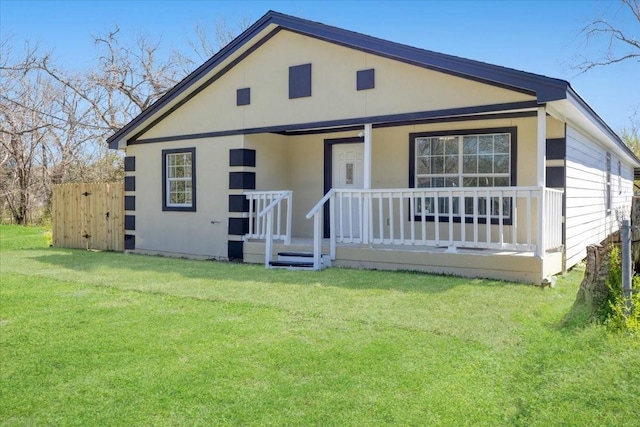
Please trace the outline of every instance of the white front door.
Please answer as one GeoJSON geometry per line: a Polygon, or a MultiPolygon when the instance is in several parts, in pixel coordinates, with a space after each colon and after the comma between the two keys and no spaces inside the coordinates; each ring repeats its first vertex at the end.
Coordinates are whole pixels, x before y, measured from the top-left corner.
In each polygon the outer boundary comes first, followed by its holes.
{"type": "MultiPolygon", "coordinates": [[[[332,187],[338,189],[364,189],[364,143],[348,143],[346,144],[334,144],[332,147],[332,187]]],[[[344,238],[359,238],[361,235],[360,216],[361,208],[359,198],[350,198],[347,194],[343,197],[336,197],[336,229],[333,233],[344,238]]]]}

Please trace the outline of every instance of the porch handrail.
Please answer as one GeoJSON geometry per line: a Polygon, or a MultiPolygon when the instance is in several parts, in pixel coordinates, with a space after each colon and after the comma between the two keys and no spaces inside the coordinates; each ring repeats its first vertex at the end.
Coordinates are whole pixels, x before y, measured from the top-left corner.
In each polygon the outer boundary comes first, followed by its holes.
{"type": "Polygon", "coordinates": [[[274,209],[281,201],[289,196],[292,192],[290,191],[282,191],[280,195],[275,199],[266,207],[261,211],[258,213],[258,217],[262,217],[267,214],[270,210],[274,209]]]}
{"type": "Polygon", "coordinates": [[[291,244],[292,194],[292,190],[279,190],[275,191],[248,191],[243,193],[249,200],[249,229],[244,238],[265,238],[265,266],[269,269],[273,250],[273,240],[283,240],[285,245],[291,244]],[[282,226],[282,200],[286,200],[286,207],[287,211],[284,220],[284,224],[285,230],[283,235],[281,228],[282,226]],[[274,211],[276,214],[276,233],[274,237],[274,211]],[[253,213],[260,209],[255,215],[253,213]]]}
{"type": "MultiPolygon", "coordinates": [[[[538,191],[542,190],[542,187],[532,186],[507,186],[505,187],[437,187],[387,188],[357,189],[350,189],[346,188],[342,189],[331,189],[330,192],[359,192],[363,193],[396,192],[413,193],[417,192],[432,191],[445,192],[449,191],[454,192],[472,192],[478,190],[486,191],[487,190],[495,192],[503,190],[512,191],[538,191]]],[[[563,191],[554,189],[552,190],[561,192],[563,191]]],[[[547,190],[551,190],[550,188],[546,188],[547,190]]],[[[328,192],[325,197],[330,193],[328,192]]]]}
{"type": "MultiPolygon", "coordinates": [[[[322,235],[323,213],[323,208],[326,202],[333,200],[336,190],[331,188],[306,215],[306,219],[314,218],[313,235],[313,258],[314,270],[321,270],[322,254],[322,235]]],[[[335,261],[335,254],[336,246],[335,237],[333,233],[330,234],[330,258],[335,261]]],[[[335,221],[334,208],[330,203],[330,229],[333,230],[335,221]]]]}
{"type": "Polygon", "coordinates": [[[331,190],[327,192],[313,208],[306,214],[306,218],[311,220],[311,217],[317,213],[336,191],[336,189],[331,189],[331,190]]]}
{"type": "Polygon", "coordinates": [[[539,254],[562,246],[562,203],[563,191],[535,186],[510,186],[506,187],[450,187],[428,188],[352,189],[332,189],[313,207],[306,217],[314,217],[314,255],[319,259],[323,206],[330,200],[330,238],[333,259],[335,259],[335,243],[442,246],[452,249],[465,248],[534,251],[539,254]],[[543,227],[542,239],[534,233],[543,227]]]}

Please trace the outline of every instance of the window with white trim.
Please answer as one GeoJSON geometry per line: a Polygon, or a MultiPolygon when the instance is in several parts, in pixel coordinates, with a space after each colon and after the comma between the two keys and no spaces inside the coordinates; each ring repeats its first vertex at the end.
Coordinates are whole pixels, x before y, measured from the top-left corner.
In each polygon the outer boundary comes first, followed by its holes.
{"type": "Polygon", "coordinates": [[[195,211],[195,148],[188,148],[184,149],[179,149],[163,150],[163,210],[195,211]]]}
{"type": "MultiPolygon", "coordinates": [[[[506,187],[511,185],[514,156],[515,128],[493,132],[485,131],[460,131],[457,135],[452,132],[439,134],[433,133],[423,135],[417,134],[413,135],[414,153],[413,183],[414,188],[451,188],[506,187]]],[[[437,210],[439,214],[449,214],[449,197],[438,197],[437,205],[433,197],[425,199],[425,213],[433,215],[437,210]]],[[[500,214],[499,197],[492,197],[488,206],[492,217],[500,214]]],[[[474,207],[473,197],[464,197],[464,215],[473,215],[474,207]]],[[[477,197],[477,215],[487,215],[486,197],[477,197]]],[[[453,198],[452,203],[453,215],[460,215],[460,198],[453,198]]],[[[509,216],[511,207],[509,199],[503,199],[503,216],[509,216]]],[[[422,215],[422,199],[417,199],[415,205],[415,215],[422,215]]]]}

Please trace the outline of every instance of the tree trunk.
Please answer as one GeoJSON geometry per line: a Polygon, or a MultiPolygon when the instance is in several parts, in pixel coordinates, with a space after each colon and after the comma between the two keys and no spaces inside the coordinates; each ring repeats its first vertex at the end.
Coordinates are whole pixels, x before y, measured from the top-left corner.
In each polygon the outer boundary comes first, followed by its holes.
{"type": "Polygon", "coordinates": [[[586,267],[584,277],[576,297],[575,305],[583,305],[588,307],[593,315],[602,306],[609,296],[609,290],[606,283],[609,275],[610,265],[610,239],[606,239],[602,244],[589,245],[587,248],[586,267]]]}

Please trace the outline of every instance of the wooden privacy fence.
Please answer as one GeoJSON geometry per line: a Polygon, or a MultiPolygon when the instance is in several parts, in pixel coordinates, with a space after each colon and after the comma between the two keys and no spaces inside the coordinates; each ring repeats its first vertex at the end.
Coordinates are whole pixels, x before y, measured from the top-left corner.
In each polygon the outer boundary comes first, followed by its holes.
{"type": "Polygon", "coordinates": [[[54,186],[53,195],[53,245],[57,247],[120,251],[124,251],[124,186],[122,182],[80,184],[62,184],[54,186]]]}

